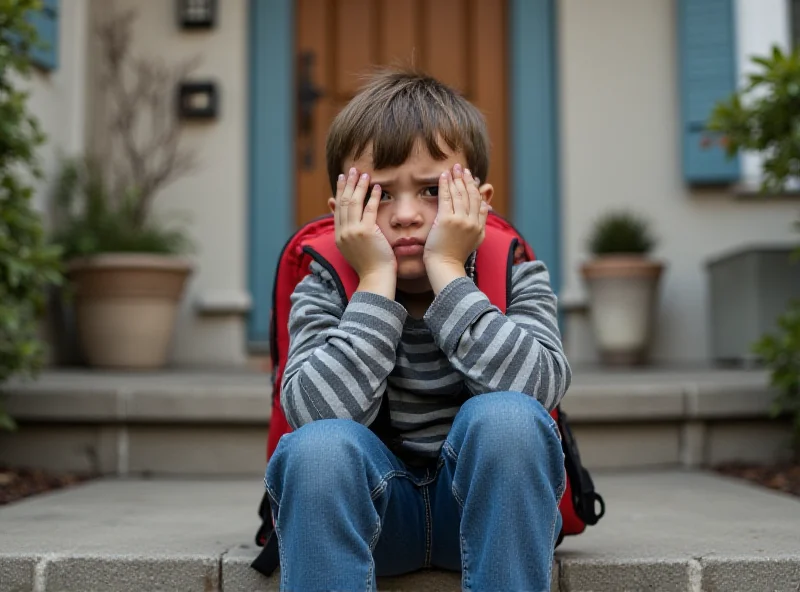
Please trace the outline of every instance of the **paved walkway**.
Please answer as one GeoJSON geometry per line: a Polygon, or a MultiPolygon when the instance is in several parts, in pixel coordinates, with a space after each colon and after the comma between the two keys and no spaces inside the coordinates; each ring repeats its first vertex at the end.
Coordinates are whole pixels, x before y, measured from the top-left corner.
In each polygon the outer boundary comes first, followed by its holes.
{"type": "MultiPolygon", "coordinates": [[[[264,579],[248,567],[255,550],[251,540],[257,523],[255,510],[262,491],[259,481],[105,480],[30,499],[0,508],[0,590],[69,591],[143,591],[160,590],[247,592],[278,590],[276,578],[264,579]]],[[[742,483],[702,473],[678,472],[596,474],[597,487],[607,500],[607,517],[584,535],[567,540],[559,549],[553,590],[564,592],[659,590],[725,592],[797,591],[800,587],[800,500],[742,483]]],[[[459,590],[458,575],[427,573],[380,583],[383,590],[459,590]]]]}

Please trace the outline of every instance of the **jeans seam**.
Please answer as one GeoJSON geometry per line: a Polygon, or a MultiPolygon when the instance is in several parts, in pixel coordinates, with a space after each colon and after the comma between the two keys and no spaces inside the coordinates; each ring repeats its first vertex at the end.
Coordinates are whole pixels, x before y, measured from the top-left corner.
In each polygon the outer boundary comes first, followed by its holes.
{"type": "Polygon", "coordinates": [[[424,567],[427,568],[431,566],[432,544],[432,516],[430,502],[430,495],[428,485],[422,488],[423,497],[425,504],[426,513],[425,520],[425,525],[426,547],[424,563],[424,567]]]}
{"type": "Polygon", "coordinates": [[[442,451],[455,462],[459,461],[458,460],[458,456],[457,454],[448,441],[445,441],[442,447],[442,451]]]}
{"type": "Polygon", "coordinates": [[[466,540],[462,533],[459,533],[461,545],[462,578],[462,585],[464,590],[470,590],[471,588],[469,569],[468,553],[467,549],[466,540]]]}
{"type": "Polygon", "coordinates": [[[375,487],[371,490],[370,495],[371,500],[374,501],[376,497],[384,491],[390,479],[398,477],[404,478],[408,480],[417,487],[421,487],[429,483],[418,483],[411,474],[406,471],[398,470],[394,469],[383,476],[375,487]]]}
{"type": "Polygon", "coordinates": [[[278,544],[279,564],[280,578],[281,582],[280,587],[282,591],[288,588],[288,572],[286,569],[286,562],[284,552],[284,546],[282,543],[282,537],[279,528],[279,522],[278,517],[280,509],[280,506],[273,495],[267,487],[267,494],[275,504],[275,508],[271,513],[273,520],[273,530],[277,539],[278,544]]]}
{"type": "Polygon", "coordinates": [[[380,536],[382,529],[381,521],[379,516],[373,536],[369,543],[370,557],[370,565],[365,586],[365,590],[370,590],[375,569],[374,550],[380,536]]]}

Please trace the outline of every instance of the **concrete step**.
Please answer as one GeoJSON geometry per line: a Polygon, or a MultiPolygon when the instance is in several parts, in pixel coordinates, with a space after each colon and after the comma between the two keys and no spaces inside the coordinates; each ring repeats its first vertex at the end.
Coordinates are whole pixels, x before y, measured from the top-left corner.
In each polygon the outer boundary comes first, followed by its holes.
{"type": "MultiPolygon", "coordinates": [[[[251,542],[257,524],[255,510],[263,488],[258,480],[138,480],[110,478],[0,507],[0,590],[111,592],[168,590],[246,592],[279,590],[277,576],[265,578],[248,567],[257,550],[251,542]]],[[[682,591],[689,592],[796,592],[800,586],[800,500],[751,485],[696,471],[598,473],[596,482],[607,498],[607,516],[581,536],[568,538],[556,552],[553,590],[560,592],[682,591]]],[[[461,587],[458,573],[422,572],[379,582],[381,590],[453,592],[461,587]]]]}
{"type": "MultiPolygon", "coordinates": [[[[0,462],[61,470],[76,470],[108,475],[209,475],[254,476],[263,473],[271,407],[269,375],[251,370],[225,371],[183,369],[149,373],[126,373],[79,370],[50,370],[31,383],[13,382],[5,387],[4,404],[22,428],[15,434],[0,433],[0,462]]],[[[767,414],[773,396],[766,373],[759,371],[699,369],[652,369],[617,371],[575,368],[574,382],[562,405],[571,418],[585,464],[591,469],[629,468],[698,467],[736,460],[765,461],[781,460],[789,454],[789,423],[772,421],[767,414]]]]}

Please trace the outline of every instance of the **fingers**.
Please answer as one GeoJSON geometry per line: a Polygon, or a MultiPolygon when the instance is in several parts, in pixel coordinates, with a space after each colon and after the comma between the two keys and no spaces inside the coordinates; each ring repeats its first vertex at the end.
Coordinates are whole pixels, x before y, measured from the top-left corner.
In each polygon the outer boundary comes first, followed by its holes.
{"type": "Polygon", "coordinates": [[[453,199],[450,188],[450,178],[451,176],[449,171],[445,171],[440,175],[439,180],[438,203],[438,211],[440,218],[452,214],[453,214],[453,199]]]}
{"type": "Polygon", "coordinates": [[[373,188],[371,192],[368,200],[364,207],[362,221],[369,224],[376,224],[377,212],[380,200],[382,189],[377,183],[373,188]]]}
{"type": "Polygon", "coordinates": [[[479,207],[479,222],[483,233],[485,233],[485,229],[486,223],[491,207],[487,204],[481,200],[479,207]]]}
{"type": "Polygon", "coordinates": [[[469,211],[469,215],[477,220],[479,220],[482,201],[481,195],[479,191],[477,182],[472,176],[469,170],[465,168],[464,175],[468,195],[469,211]]]}
{"type": "Polygon", "coordinates": [[[340,176],[337,186],[336,209],[338,213],[336,219],[340,225],[355,224],[361,221],[365,205],[364,201],[367,194],[369,182],[369,176],[366,172],[360,176],[355,168],[351,168],[345,180],[340,176]]]}
{"type": "Polygon", "coordinates": [[[453,168],[452,180],[450,183],[450,188],[453,199],[453,209],[456,215],[469,215],[469,210],[468,195],[465,183],[463,177],[463,170],[460,164],[456,164],[453,168]]]}
{"type": "Polygon", "coordinates": [[[356,186],[357,172],[355,168],[351,168],[348,173],[341,195],[337,199],[337,207],[339,211],[338,221],[341,226],[347,225],[350,219],[350,211],[352,207],[353,192],[356,186]]]}
{"type": "Polygon", "coordinates": [[[334,207],[335,221],[336,225],[340,226],[342,223],[342,215],[341,198],[344,191],[345,186],[346,182],[345,174],[340,174],[337,180],[335,200],[335,209],[334,207]]]}
{"type": "Polygon", "coordinates": [[[358,181],[353,192],[348,213],[348,221],[352,223],[357,223],[361,221],[363,212],[365,198],[367,194],[369,182],[369,176],[367,173],[363,173],[358,179],[358,181]]]}

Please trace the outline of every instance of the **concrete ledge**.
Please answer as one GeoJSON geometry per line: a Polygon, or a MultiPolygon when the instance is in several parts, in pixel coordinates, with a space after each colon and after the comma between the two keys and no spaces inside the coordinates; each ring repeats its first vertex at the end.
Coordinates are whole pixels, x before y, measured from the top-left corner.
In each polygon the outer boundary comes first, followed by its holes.
{"type": "Polygon", "coordinates": [[[778,592],[795,592],[800,589],[800,564],[795,557],[760,559],[744,556],[737,557],[714,557],[702,559],[702,591],[707,592],[727,592],[731,590],[740,590],[755,591],[766,590],[778,592]]]}
{"type": "Polygon", "coordinates": [[[236,423],[268,425],[271,412],[271,388],[268,374],[248,371],[234,372],[193,371],[189,370],[139,373],[120,373],[83,370],[67,371],[46,371],[35,381],[13,381],[3,388],[2,396],[7,412],[20,421],[127,423],[148,422],[195,423],[236,423]]]}
{"type": "MultiPolygon", "coordinates": [[[[262,425],[268,424],[271,412],[271,387],[268,374],[249,370],[221,372],[181,370],[147,373],[118,373],[81,370],[70,371],[54,370],[43,373],[35,382],[12,381],[5,387],[2,395],[9,413],[21,421],[76,422],[122,422],[239,423],[262,425]]],[[[762,371],[656,369],[620,372],[576,369],[573,384],[562,406],[575,422],[656,421],[682,419],[717,419],[741,417],[767,417],[773,392],[768,386],[768,375],[762,371]]]]}
{"type": "MultiPolygon", "coordinates": [[[[5,390],[5,406],[22,427],[14,434],[0,432],[0,461],[52,469],[89,471],[104,474],[167,474],[262,475],[266,458],[266,438],[271,412],[271,392],[268,374],[251,370],[231,371],[174,370],[161,372],[133,373],[58,370],[45,372],[37,382],[12,382],[5,390]]],[[[789,452],[789,422],[774,422],[768,414],[773,395],[764,372],[729,370],[641,370],[613,371],[578,369],[562,407],[570,417],[587,468],[700,466],[732,460],[772,461],[785,459],[789,452]]]]}
{"type": "Polygon", "coordinates": [[[34,573],[39,557],[28,555],[0,554],[0,592],[19,592],[35,589],[34,580],[34,573]]]}
{"type": "MultiPolygon", "coordinates": [[[[204,592],[270,592],[279,590],[279,573],[267,579],[248,567],[258,550],[251,542],[257,525],[256,510],[262,488],[257,481],[203,480],[111,480],[91,483],[0,507],[0,591],[103,591],[180,590],[204,592]]],[[[595,475],[598,489],[606,498],[608,513],[602,521],[578,537],[568,537],[556,551],[552,592],[593,592],[646,590],[723,592],[797,591],[800,581],[800,500],[731,479],[695,472],[668,471],[595,475]]],[[[457,592],[460,588],[460,574],[426,570],[398,578],[379,578],[379,590],[457,592]]]]}
{"type": "Polygon", "coordinates": [[[44,560],[45,592],[100,592],[120,590],[120,583],[124,583],[124,589],[157,591],[190,590],[207,591],[220,590],[219,558],[215,556],[201,556],[171,557],[157,556],[72,555],[56,557],[44,560]]]}
{"type": "Polygon", "coordinates": [[[624,560],[588,561],[587,560],[562,560],[560,587],[561,592],[618,592],[622,590],[651,590],[684,592],[692,590],[690,572],[692,571],[690,562],[675,560],[624,560]]]}

